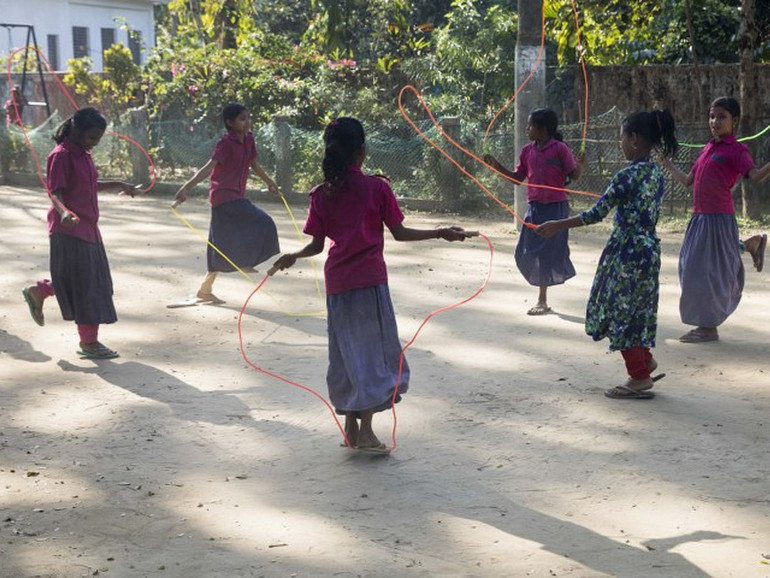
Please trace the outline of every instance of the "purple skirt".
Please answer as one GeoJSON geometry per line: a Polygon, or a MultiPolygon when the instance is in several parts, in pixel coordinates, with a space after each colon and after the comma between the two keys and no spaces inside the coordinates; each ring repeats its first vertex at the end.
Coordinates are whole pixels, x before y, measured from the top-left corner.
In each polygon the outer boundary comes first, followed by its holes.
{"type": "Polygon", "coordinates": [[[50,238],[50,268],[52,281],[63,319],[85,325],[109,324],[117,321],[117,316],[113,301],[113,286],[107,256],[102,242],[88,242],[68,234],[53,234],[50,238]]]}
{"type": "MultiPolygon", "coordinates": [[[[271,217],[244,197],[212,208],[209,236],[209,242],[216,247],[239,268],[247,268],[254,267],[280,252],[276,226],[271,217]]],[[[232,272],[237,269],[208,244],[207,249],[207,271],[232,272]]]]}
{"type": "Polygon", "coordinates": [[[740,254],[738,226],[734,214],[696,214],[692,215],[686,231],[680,253],[679,264],[679,275],[681,287],[680,314],[683,323],[701,327],[719,327],[737,307],[741,299],[745,273],[740,254]]]}
{"type": "MultiPolygon", "coordinates": [[[[399,339],[395,315],[387,284],[352,290],[344,293],[327,295],[329,354],[329,364],[327,378],[330,400],[338,413],[365,411],[382,411],[391,408],[399,369],[399,361],[402,349],[399,339]]],[[[410,377],[409,365],[404,357],[401,377],[395,401],[400,401],[401,395],[407,391],[410,377]]]]}
{"type": "MultiPolygon", "coordinates": [[[[517,266],[527,282],[531,285],[540,287],[558,285],[575,276],[576,272],[570,258],[568,242],[568,234],[566,230],[557,234],[549,239],[540,236],[534,230],[523,226],[515,253],[515,259],[517,266]]],[[[528,204],[528,208],[525,218],[525,222],[538,225],[550,220],[562,219],[568,217],[570,212],[569,202],[565,201],[547,204],[533,201],[528,204]]]]}

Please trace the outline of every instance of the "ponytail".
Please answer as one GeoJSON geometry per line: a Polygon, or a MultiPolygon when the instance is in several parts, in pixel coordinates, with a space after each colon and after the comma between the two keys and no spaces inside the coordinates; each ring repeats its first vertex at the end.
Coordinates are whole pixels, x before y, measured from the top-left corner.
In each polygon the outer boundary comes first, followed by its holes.
{"type": "Polygon", "coordinates": [[[650,112],[642,111],[634,113],[625,118],[622,124],[622,130],[627,134],[637,134],[651,146],[660,150],[664,157],[672,157],[678,149],[675,122],[670,112],[665,110],[654,110],[650,112]]]}
{"type": "Polygon", "coordinates": [[[61,144],[70,134],[73,128],[79,133],[85,132],[93,128],[99,128],[104,131],[107,125],[106,120],[97,109],[90,107],[86,107],[75,112],[73,116],[63,122],[57,129],[52,139],[58,144],[61,144]]]}
{"type": "Polygon", "coordinates": [[[341,117],[328,124],[324,132],[325,153],[322,163],[322,168],[327,185],[332,191],[337,190],[344,184],[348,169],[355,161],[358,154],[365,148],[365,135],[363,127],[359,120],[349,117],[341,117]]]}

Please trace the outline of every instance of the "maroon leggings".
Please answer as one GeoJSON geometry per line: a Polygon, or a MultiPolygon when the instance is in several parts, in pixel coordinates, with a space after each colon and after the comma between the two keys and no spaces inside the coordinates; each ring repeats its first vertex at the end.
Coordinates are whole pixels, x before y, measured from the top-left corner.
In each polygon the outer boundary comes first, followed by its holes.
{"type": "Polygon", "coordinates": [[[628,374],[632,379],[641,380],[648,379],[650,376],[649,362],[654,359],[648,347],[635,346],[630,348],[622,350],[621,353],[625,362],[628,374]]]}
{"type": "MultiPolygon", "coordinates": [[[[79,336],[82,343],[95,343],[98,339],[99,324],[77,324],[79,336]]],[[[44,299],[55,295],[55,290],[54,286],[50,280],[39,280],[36,285],[41,295],[44,299]]]]}

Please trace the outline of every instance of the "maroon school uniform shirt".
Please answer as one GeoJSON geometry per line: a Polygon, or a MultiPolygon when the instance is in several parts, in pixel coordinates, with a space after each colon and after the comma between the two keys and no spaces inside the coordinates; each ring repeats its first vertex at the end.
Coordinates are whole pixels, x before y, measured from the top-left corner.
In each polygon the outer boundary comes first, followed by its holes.
{"type": "Polygon", "coordinates": [[[577,163],[568,145],[556,139],[550,139],[543,148],[539,148],[535,142],[530,142],[521,149],[519,162],[514,172],[516,180],[527,179],[527,202],[553,203],[565,201],[568,197],[565,191],[539,187],[531,185],[543,185],[558,188],[563,188],[569,175],[577,168],[577,163]]]}
{"type": "Polygon", "coordinates": [[[325,266],[325,282],[327,294],[337,294],[360,288],[369,287],[387,283],[387,270],[383,254],[384,244],[384,226],[391,228],[400,225],[404,218],[389,184],[382,178],[363,174],[358,166],[351,166],[344,187],[329,194],[323,184],[312,191],[309,215],[304,228],[305,233],[314,237],[328,237],[331,241],[325,266]]]}
{"type": "Polygon", "coordinates": [[[745,177],[755,164],[747,147],[737,141],[733,134],[718,141],[711,140],[704,148],[695,162],[691,171],[694,175],[693,188],[693,209],[695,213],[708,214],[734,214],[734,207],[731,190],[741,176],[745,177]]]}
{"type": "Polygon", "coordinates": [[[65,207],[79,217],[80,223],[67,228],[61,224],[61,218],[54,205],[50,206],[47,217],[49,236],[58,233],[77,237],[88,242],[102,242],[98,224],[99,213],[97,191],[97,172],[90,152],[66,138],[61,144],[57,145],[47,158],[47,185],[50,192],[61,189],[61,196],[65,207]]]}
{"type": "Polygon", "coordinates": [[[211,174],[209,197],[211,206],[215,207],[224,203],[245,197],[246,185],[251,164],[257,157],[256,144],[252,133],[246,134],[242,143],[238,141],[237,137],[234,132],[228,131],[216,144],[211,158],[217,162],[211,174]]]}

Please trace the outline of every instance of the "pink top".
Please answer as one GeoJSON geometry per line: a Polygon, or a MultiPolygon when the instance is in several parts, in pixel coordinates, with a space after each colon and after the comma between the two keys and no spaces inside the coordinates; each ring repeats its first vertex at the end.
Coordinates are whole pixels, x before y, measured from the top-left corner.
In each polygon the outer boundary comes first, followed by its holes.
{"type": "Polygon", "coordinates": [[[748,148],[737,140],[733,134],[718,141],[710,140],[704,148],[695,162],[691,171],[694,175],[693,188],[693,209],[694,213],[711,214],[734,214],[734,208],[731,190],[740,176],[745,176],[755,165],[748,148]]]}
{"type": "Polygon", "coordinates": [[[49,236],[58,233],[74,236],[89,242],[101,242],[102,240],[98,226],[99,211],[97,193],[97,172],[90,153],[70,140],[66,138],[61,144],[57,145],[47,158],[47,189],[52,193],[59,189],[65,207],[79,217],[80,221],[77,225],[66,227],[61,224],[61,218],[54,205],[49,208],[47,218],[49,236]]]}
{"type": "Polygon", "coordinates": [[[339,294],[354,289],[374,286],[387,283],[387,270],[383,254],[384,244],[384,225],[390,228],[400,225],[404,218],[389,184],[382,178],[363,174],[358,166],[352,166],[349,170],[347,181],[343,188],[330,193],[323,184],[311,190],[311,201],[309,215],[304,228],[305,233],[314,237],[328,237],[331,241],[325,266],[325,280],[327,294],[339,294]]]}
{"type": "MultiPolygon", "coordinates": [[[[536,142],[531,142],[522,148],[519,162],[513,174],[518,181],[526,178],[528,185],[544,185],[560,188],[565,187],[567,178],[578,166],[569,147],[563,142],[555,139],[550,139],[543,148],[539,148],[536,142]]],[[[567,200],[567,193],[562,190],[557,190],[528,186],[527,197],[528,202],[553,203],[567,200]]]]}
{"type": "Polygon", "coordinates": [[[252,161],[257,158],[256,144],[252,133],[247,133],[241,143],[234,132],[228,131],[216,144],[211,158],[216,161],[210,180],[210,190],[209,195],[211,207],[215,207],[224,203],[245,197],[247,180],[252,161]]]}

